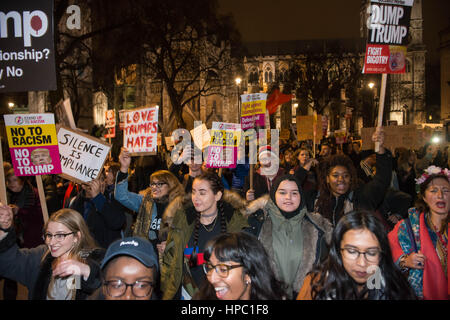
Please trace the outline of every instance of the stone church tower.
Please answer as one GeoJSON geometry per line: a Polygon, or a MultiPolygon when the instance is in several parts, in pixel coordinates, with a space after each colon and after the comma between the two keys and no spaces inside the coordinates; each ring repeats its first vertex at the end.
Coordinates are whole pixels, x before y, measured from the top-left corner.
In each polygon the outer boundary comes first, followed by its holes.
{"type": "MultiPolygon", "coordinates": [[[[407,49],[406,66],[406,72],[403,74],[389,74],[388,78],[387,87],[386,98],[385,102],[388,106],[389,114],[385,114],[386,119],[391,120],[397,120],[398,124],[416,124],[425,122],[426,109],[425,102],[425,78],[426,48],[423,42],[423,29],[422,6],[423,0],[415,0],[411,12],[409,35],[410,41],[407,49]]],[[[369,0],[362,0],[361,11],[361,37],[367,37],[367,29],[366,22],[368,17],[366,11],[369,0]]]]}

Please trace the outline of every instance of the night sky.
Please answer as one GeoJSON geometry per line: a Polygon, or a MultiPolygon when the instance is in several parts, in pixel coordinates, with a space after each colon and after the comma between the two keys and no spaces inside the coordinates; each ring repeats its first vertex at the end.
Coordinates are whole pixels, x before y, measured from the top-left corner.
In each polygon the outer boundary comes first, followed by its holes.
{"type": "MultiPolygon", "coordinates": [[[[221,12],[232,13],[244,42],[255,41],[295,40],[341,38],[358,38],[360,30],[360,13],[361,0],[219,0],[221,12]]],[[[428,53],[427,58],[433,61],[438,59],[439,36],[438,32],[450,26],[450,0],[422,0],[423,4],[424,41],[427,46],[428,53]]]]}

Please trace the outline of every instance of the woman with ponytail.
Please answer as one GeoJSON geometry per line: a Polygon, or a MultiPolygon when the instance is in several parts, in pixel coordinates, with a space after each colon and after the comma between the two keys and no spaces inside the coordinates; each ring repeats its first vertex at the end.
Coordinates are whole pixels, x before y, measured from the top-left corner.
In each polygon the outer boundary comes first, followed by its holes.
{"type": "Polygon", "coordinates": [[[190,198],[186,198],[182,201],[177,199],[169,204],[163,218],[163,222],[169,230],[166,246],[163,256],[161,268],[161,285],[163,293],[163,299],[190,299],[206,279],[202,266],[204,262],[203,253],[206,243],[216,236],[228,232],[237,232],[248,226],[245,210],[245,202],[239,195],[224,189],[221,179],[214,173],[204,173],[194,179],[190,198]]]}

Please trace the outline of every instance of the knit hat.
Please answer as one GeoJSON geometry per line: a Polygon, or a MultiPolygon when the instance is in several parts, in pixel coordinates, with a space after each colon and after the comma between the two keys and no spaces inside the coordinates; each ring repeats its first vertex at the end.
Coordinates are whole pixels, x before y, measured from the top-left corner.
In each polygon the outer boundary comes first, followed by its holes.
{"type": "Polygon", "coordinates": [[[269,161],[271,162],[271,166],[268,168],[267,167],[262,169],[260,174],[265,175],[274,175],[278,172],[279,166],[279,156],[273,152],[271,147],[270,145],[266,145],[259,148],[258,156],[259,154],[258,160],[263,164],[268,162],[269,161]]]}

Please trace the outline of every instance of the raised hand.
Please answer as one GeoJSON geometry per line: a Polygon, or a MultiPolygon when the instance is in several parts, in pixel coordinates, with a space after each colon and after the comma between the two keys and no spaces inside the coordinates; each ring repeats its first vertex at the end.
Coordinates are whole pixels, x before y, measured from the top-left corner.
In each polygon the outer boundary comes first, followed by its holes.
{"type": "Polygon", "coordinates": [[[0,202],[0,228],[5,229],[5,230],[10,228],[13,224],[13,211],[11,207],[0,202]]]}
{"type": "Polygon", "coordinates": [[[124,173],[128,173],[128,169],[131,163],[131,158],[130,154],[126,148],[122,147],[119,156],[119,162],[121,166],[120,171],[124,173]]]}

